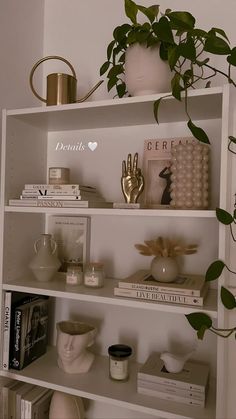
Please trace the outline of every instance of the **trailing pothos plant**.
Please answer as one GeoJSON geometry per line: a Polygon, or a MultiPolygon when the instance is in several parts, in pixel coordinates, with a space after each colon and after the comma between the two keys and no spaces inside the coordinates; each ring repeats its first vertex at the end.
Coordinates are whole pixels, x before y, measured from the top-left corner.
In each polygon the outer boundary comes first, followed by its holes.
{"type": "Polygon", "coordinates": [[[107,48],[107,58],[100,69],[100,75],[107,73],[108,82],[107,87],[109,92],[115,86],[119,98],[128,94],[124,80],[125,66],[125,52],[129,46],[138,43],[150,47],[156,45],[160,46],[158,52],[162,60],[167,62],[173,75],[170,88],[171,94],[159,98],[154,104],[154,113],[157,123],[159,107],[163,98],[172,95],[179,101],[183,100],[188,121],[187,124],[193,136],[203,143],[211,143],[205,131],[193,123],[188,109],[188,90],[194,87],[199,80],[206,81],[205,87],[209,87],[211,79],[218,73],[222,75],[236,87],[236,83],[231,79],[231,66],[236,66],[236,47],[231,48],[229,40],[226,34],[222,29],[214,27],[207,31],[195,27],[195,19],[192,14],[186,11],[174,11],[167,9],[162,13],[157,5],[146,7],[137,4],[132,0],[124,0],[125,13],[130,22],[116,27],[113,32],[113,38],[107,48]],[[212,65],[210,59],[212,55],[225,55],[228,71],[224,72],[212,65]],[[146,21],[142,23],[137,22],[139,12],[145,17],[146,21]]]}
{"type": "MultiPolygon", "coordinates": [[[[188,315],[186,317],[191,326],[196,330],[198,338],[203,339],[205,332],[208,330],[219,336],[226,338],[235,333],[235,339],[236,337],[236,327],[224,329],[215,328],[213,325],[212,320],[208,315],[204,313],[197,312],[195,313],[191,313],[188,315]]],[[[236,274],[236,272],[232,271],[222,260],[215,260],[209,267],[206,273],[205,278],[206,282],[215,280],[221,276],[223,269],[227,269],[230,273],[236,274]]],[[[229,225],[231,237],[235,243],[236,241],[236,237],[234,236],[233,227],[236,223],[236,211],[235,209],[233,215],[226,211],[220,208],[216,208],[216,216],[219,222],[225,225],[229,225]]],[[[236,308],[236,300],[234,295],[226,288],[222,286],[221,289],[221,300],[225,308],[231,310],[236,308]]]]}

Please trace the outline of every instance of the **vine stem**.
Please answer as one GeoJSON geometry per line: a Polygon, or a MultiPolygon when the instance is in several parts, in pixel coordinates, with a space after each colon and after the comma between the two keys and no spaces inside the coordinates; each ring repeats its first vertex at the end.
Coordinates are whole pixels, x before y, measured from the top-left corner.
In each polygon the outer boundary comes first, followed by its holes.
{"type": "Polygon", "coordinates": [[[226,77],[230,83],[231,83],[235,86],[233,87],[236,87],[236,84],[230,76],[229,78],[229,75],[222,71],[217,69],[212,66],[208,64],[204,64],[204,66],[209,68],[214,71],[214,72],[219,73],[226,77]]]}

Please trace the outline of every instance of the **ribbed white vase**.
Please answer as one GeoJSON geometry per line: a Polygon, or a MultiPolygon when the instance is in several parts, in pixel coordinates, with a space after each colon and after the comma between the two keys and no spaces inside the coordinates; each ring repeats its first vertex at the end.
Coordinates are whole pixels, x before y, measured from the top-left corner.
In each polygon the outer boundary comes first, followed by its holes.
{"type": "Polygon", "coordinates": [[[128,92],[131,96],[135,96],[152,94],[165,92],[169,92],[171,89],[171,72],[168,64],[160,58],[158,46],[148,47],[144,44],[135,43],[127,48],[125,58],[125,81],[128,92]]]}

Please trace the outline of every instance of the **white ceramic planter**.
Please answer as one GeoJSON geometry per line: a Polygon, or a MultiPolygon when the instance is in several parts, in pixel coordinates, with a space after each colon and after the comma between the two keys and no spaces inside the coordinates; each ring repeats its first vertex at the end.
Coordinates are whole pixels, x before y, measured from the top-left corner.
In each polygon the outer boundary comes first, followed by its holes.
{"type": "Polygon", "coordinates": [[[149,47],[137,43],[132,45],[126,50],[125,65],[125,81],[128,92],[132,96],[146,95],[165,92],[169,92],[171,89],[171,72],[167,63],[162,60],[159,55],[159,46],[149,47]]]}
{"type": "Polygon", "coordinates": [[[176,278],[179,272],[179,268],[176,259],[169,257],[156,257],[152,260],[151,265],[151,273],[154,279],[160,282],[173,282],[176,278]]]}

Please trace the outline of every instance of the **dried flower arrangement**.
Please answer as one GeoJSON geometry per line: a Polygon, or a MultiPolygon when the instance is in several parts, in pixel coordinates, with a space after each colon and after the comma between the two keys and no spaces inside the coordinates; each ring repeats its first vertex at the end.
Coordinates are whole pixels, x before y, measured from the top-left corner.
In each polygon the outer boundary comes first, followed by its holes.
{"type": "Polygon", "coordinates": [[[178,239],[174,239],[164,238],[160,236],[156,239],[148,241],[144,241],[145,244],[135,244],[135,248],[139,251],[139,253],[145,256],[150,256],[155,255],[153,256],[168,257],[176,257],[182,255],[188,255],[196,253],[198,245],[194,244],[186,245],[182,240],[178,239]]]}

